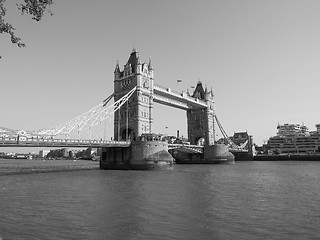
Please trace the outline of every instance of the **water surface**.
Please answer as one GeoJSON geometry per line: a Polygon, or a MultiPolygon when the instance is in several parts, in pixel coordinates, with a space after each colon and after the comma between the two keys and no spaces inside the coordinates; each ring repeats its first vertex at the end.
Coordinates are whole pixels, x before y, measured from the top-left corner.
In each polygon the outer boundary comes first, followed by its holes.
{"type": "Polygon", "coordinates": [[[97,170],[27,174],[0,176],[0,198],[1,202],[0,235],[3,239],[141,239],[272,239],[319,239],[320,213],[320,183],[319,178],[320,162],[296,162],[238,162],[234,165],[175,165],[173,171],[117,171],[97,170]]]}

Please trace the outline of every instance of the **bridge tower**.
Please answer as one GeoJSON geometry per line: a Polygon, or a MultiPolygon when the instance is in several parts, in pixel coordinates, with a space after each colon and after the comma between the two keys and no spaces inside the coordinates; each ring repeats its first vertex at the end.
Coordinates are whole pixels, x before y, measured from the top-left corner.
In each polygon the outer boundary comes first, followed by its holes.
{"type": "Polygon", "coordinates": [[[151,63],[151,58],[148,63],[141,63],[140,61],[139,52],[133,49],[127,62],[124,66],[124,68],[121,72],[118,62],[116,65],[114,73],[114,101],[116,101],[122,97],[136,85],[137,89],[127,102],[114,114],[114,140],[134,140],[142,134],[152,132],[153,118],[153,92],[154,70],[151,63]]]}
{"type": "Polygon", "coordinates": [[[212,90],[208,92],[207,88],[203,89],[202,83],[199,80],[192,96],[196,99],[202,100],[206,102],[207,106],[203,108],[199,108],[187,109],[188,140],[193,144],[199,144],[199,142],[204,141],[204,145],[214,145],[215,138],[214,119],[214,105],[213,94],[212,90]]]}

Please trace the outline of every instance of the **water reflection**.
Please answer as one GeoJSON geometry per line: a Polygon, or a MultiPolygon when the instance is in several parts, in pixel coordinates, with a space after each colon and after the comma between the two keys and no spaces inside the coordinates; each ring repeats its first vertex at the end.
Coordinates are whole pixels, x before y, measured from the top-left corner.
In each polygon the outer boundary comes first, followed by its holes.
{"type": "Polygon", "coordinates": [[[0,223],[0,235],[5,239],[299,239],[303,238],[310,239],[316,238],[320,233],[318,229],[320,212],[319,207],[319,175],[320,163],[313,163],[259,162],[243,162],[231,166],[219,165],[176,165],[173,171],[101,171],[103,170],[4,176],[0,177],[1,214],[0,223]]]}

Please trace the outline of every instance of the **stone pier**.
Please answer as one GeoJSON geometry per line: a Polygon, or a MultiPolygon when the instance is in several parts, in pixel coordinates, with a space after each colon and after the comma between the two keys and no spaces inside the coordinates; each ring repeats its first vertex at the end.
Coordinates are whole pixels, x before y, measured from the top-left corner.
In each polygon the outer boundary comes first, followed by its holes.
{"type": "Polygon", "coordinates": [[[119,170],[131,170],[129,169],[138,170],[168,170],[173,169],[173,158],[168,151],[168,143],[165,141],[140,141],[133,142],[129,147],[108,147],[102,148],[102,153],[100,163],[100,169],[119,170]]]}

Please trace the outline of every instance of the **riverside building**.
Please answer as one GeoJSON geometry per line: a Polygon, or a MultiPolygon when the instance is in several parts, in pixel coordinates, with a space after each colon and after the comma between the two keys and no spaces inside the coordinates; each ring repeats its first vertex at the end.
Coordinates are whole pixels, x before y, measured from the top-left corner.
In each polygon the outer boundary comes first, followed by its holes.
{"type": "Polygon", "coordinates": [[[308,131],[308,128],[306,126],[298,124],[288,124],[280,125],[280,123],[277,127],[278,130],[277,135],[269,138],[268,143],[269,153],[274,154],[274,153],[279,154],[309,154],[320,153],[320,124],[316,124],[316,131],[308,131]]]}

